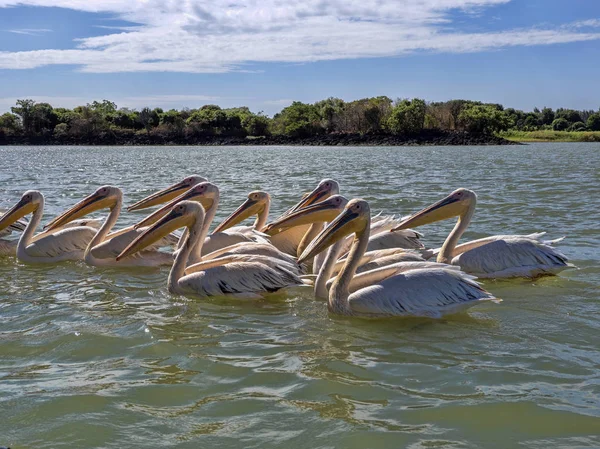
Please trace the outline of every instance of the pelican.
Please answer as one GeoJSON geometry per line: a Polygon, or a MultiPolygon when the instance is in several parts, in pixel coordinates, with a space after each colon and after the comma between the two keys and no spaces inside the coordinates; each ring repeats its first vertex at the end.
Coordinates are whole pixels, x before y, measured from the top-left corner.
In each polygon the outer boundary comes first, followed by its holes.
{"type": "MultiPolygon", "coordinates": [[[[331,221],[339,215],[349,201],[341,195],[333,195],[324,201],[299,209],[272,223],[268,231],[269,234],[275,233],[290,226],[295,226],[310,223],[322,223],[331,221]]],[[[440,264],[433,264],[425,261],[420,253],[414,250],[408,250],[395,248],[380,250],[373,250],[366,253],[362,256],[357,270],[358,274],[394,264],[394,270],[377,271],[377,280],[385,272],[387,278],[401,269],[416,268],[416,264],[404,265],[395,265],[404,262],[420,262],[419,267],[444,266],[440,264]]],[[[340,240],[330,247],[328,251],[320,252],[324,257],[323,263],[319,268],[314,283],[315,297],[320,298],[327,298],[327,284],[332,276],[338,272],[345,263],[345,259],[338,260],[339,255],[346,247],[347,238],[340,240]]],[[[350,293],[366,279],[373,279],[364,276],[358,277],[351,283],[350,293]]],[[[303,276],[303,282],[310,284],[311,276],[303,276]]],[[[377,224],[372,224],[371,229],[377,224]]],[[[308,243],[314,239],[312,237],[308,243]]]]}
{"type": "Polygon", "coordinates": [[[214,260],[206,263],[209,268],[185,276],[187,262],[194,248],[200,247],[200,251],[208,229],[204,222],[205,214],[202,205],[196,202],[183,200],[174,205],[169,212],[153,225],[148,228],[139,236],[118,256],[117,260],[131,256],[171,232],[185,226],[188,231],[177,254],[168,278],[168,289],[171,293],[204,297],[230,295],[243,298],[255,298],[267,293],[289,286],[301,284],[300,278],[279,265],[270,266],[257,260],[240,262],[229,260],[218,266],[214,260]]]}
{"type": "Polygon", "coordinates": [[[119,217],[123,202],[123,192],[117,187],[107,185],[99,188],[93,193],[53,220],[46,227],[49,232],[76,219],[103,208],[109,208],[110,212],[103,224],[86,247],[84,257],[86,263],[93,266],[155,266],[172,264],[172,254],[158,251],[160,246],[176,245],[177,239],[173,236],[167,236],[154,247],[134,256],[117,262],[116,256],[143,231],[130,228],[125,232],[117,232],[111,237],[109,233],[116,223],[119,217]]]}
{"type": "MultiPolygon", "coordinates": [[[[271,197],[267,192],[261,191],[253,191],[248,194],[247,200],[219,225],[215,228],[214,232],[226,232],[251,233],[254,231],[263,231],[267,221],[271,204],[271,197]],[[233,227],[248,218],[256,215],[254,226],[239,226],[233,227]]],[[[282,252],[291,255],[297,255],[297,249],[303,237],[307,233],[308,226],[290,228],[285,231],[281,232],[269,239],[270,244],[282,252]]]]}
{"type": "Polygon", "coordinates": [[[25,192],[19,202],[3,215],[0,221],[0,232],[32,212],[32,218],[27,224],[17,244],[16,255],[19,260],[26,263],[52,263],[69,260],[82,260],[85,248],[96,232],[94,228],[86,226],[80,226],[63,229],[51,234],[46,233],[35,240],[34,234],[42,219],[44,207],[44,196],[38,191],[30,190],[25,192]]]}
{"type": "Polygon", "coordinates": [[[437,318],[462,311],[483,301],[500,301],[483,289],[469,276],[459,271],[445,268],[424,268],[408,270],[369,285],[350,293],[350,286],[361,258],[367,249],[370,230],[370,209],[367,201],[355,199],[350,201],[342,213],[312,242],[299,259],[300,264],[350,234],[355,234],[351,249],[345,264],[333,283],[329,292],[328,308],[330,312],[343,315],[369,317],[416,316],[437,318]]]}
{"type": "Polygon", "coordinates": [[[459,217],[457,223],[445,241],[437,256],[437,262],[460,266],[461,270],[481,278],[499,278],[522,277],[531,278],[544,275],[555,275],[565,269],[573,267],[564,255],[548,245],[557,241],[544,242],[539,240],[544,233],[525,235],[497,235],[465,243],[457,246],[458,241],[467,228],[474,214],[476,205],[476,193],[464,188],[459,188],[443,199],[429,206],[404,220],[391,231],[422,225],[457,216],[459,217]]]}
{"type": "MultiPolygon", "coordinates": [[[[368,251],[378,250],[392,248],[415,249],[421,250],[426,248],[420,240],[424,235],[412,230],[405,230],[401,233],[391,233],[387,232],[397,223],[392,216],[382,216],[379,214],[372,220],[371,235],[368,251]]],[[[279,218],[281,219],[298,210],[334,195],[339,194],[340,189],[338,181],[328,178],[321,181],[315,189],[307,195],[298,203],[279,218]]],[[[350,238],[346,244],[349,248],[350,238]]],[[[341,249],[342,254],[348,250],[341,249]]]]}
{"type": "Polygon", "coordinates": [[[230,232],[215,232],[207,236],[209,228],[215,216],[219,202],[220,195],[218,187],[214,184],[209,182],[203,182],[191,188],[181,195],[172,200],[164,206],[153,213],[134,226],[137,229],[151,224],[168,213],[171,208],[176,204],[185,200],[194,200],[201,203],[206,210],[203,225],[206,229],[205,235],[207,237],[199,247],[202,251],[193,251],[191,254],[190,264],[200,262],[202,256],[235,244],[255,242],[268,243],[264,235],[257,232],[248,233],[230,232]]]}

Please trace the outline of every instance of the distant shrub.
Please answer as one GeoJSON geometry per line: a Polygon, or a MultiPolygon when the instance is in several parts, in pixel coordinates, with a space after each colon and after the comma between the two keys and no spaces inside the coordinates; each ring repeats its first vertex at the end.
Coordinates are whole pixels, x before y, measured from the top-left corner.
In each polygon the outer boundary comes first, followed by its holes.
{"type": "Polygon", "coordinates": [[[600,131],[600,113],[596,113],[589,116],[587,122],[587,128],[592,131],[600,131]]]}
{"type": "Polygon", "coordinates": [[[552,123],[552,129],[556,131],[561,131],[565,130],[569,127],[569,123],[566,119],[562,118],[557,118],[559,119],[555,119],[552,123]]]}
{"type": "Polygon", "coordinates": [[[568,128],[568,131],[585,131],[586,129],[586,125],[582,122],[577,122],[573,124],[568,128]]]}

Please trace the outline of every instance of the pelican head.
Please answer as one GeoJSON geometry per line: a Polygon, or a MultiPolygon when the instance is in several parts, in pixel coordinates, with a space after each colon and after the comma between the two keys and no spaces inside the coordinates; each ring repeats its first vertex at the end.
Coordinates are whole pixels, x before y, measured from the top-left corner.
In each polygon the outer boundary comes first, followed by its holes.
{"type": "Polygon", "coordinates": [[[34,190],[29,190],[24,193],[19,201],[0,218],[0,231],[4,230],[17,221],[30,213],[35,212],[38,208],[44,204],[44,198],[41,192],[34,190]]]}
{"type": "Polygon", "coordinates": [[[261,191],[253,191],[248,194],[248,199],[220,224],[215,228],[214,232],[221,232],[237,224],[250,217],[261,213],[270,203],[270,196],[267,192],[261,191]]]}
{"type": "Polygon", "coordinates": [[[68,223],[85,216],[95,211],[106,208],[114,208],[119,201],[122,200],[123,194],[120,188],[114,186],[106,185],[99,188],[92,194],[88,196],[72,207],[54,219],[44,227],[46,231],[51,231],[68,223]]]}
{"type": "Polygon", "coordinates": [[[200,203],[192,201],[181,201],[171,207],[167,214],[150,226],[126,247],[116,258],[117,261],[143,250],[143,249],[159,240],[174,231],[180,228],[185,227],[191,228],[198,220],[204,220],[204,209],[200,203]]]}
{"type": "Polygon", "coordinates": [[[336,194],[320,202],[297,210],[275,221],[267,226],[263,231],[269,235],[273,236],[289,228],[309,224],[320,222],[327,222],[331,221],[337,217],[348,203],[348,201],[345,197],[336,194]]]}
{"type": "Polygon", "coordinates": [[[402,220],[391,232],[404,229],[415,227],[443,220],[449,218],[462,215],[476,202],[476,195],[473,191],[463,188],[459,188],[451,193],[445,198],[402,220]]]}
{"type": "Polygon", "coordinates": [[[304,263],[348,235],[354,233],[358,234],[364,231],[369,224],[370,216],[370,208],[367,201],[360,199],[354,199],[348,202],[342,213],[337,216],[313,241],[304,251],[298,259],[299,264],[304,263]]]}
{"type": "Polygon", "coordinates": [[[332,179],[323,179],[314,190],[307,195],[303,196],[300,202],[299,202],[288,211],[288,213],[294,212],[299,209],[323,200],[331,196],[332,195],[339,194],[339,183],[332,179]]]}
{"type": "Polygon", "coordinates": [[[194,201],[198,202],[206,209],[211,208],[219,199],[219,190],[217,186],[210,182],[202,182],[189,189],[184,193],[180,195],[135,225],[134,229],[150,225],[156,222],[157,220],[166,215],[173,206],[182,201],[194,201]]]}
{"type": "Polygon", "coordinates": [[[187,177],[181,181],[155,193],[143,199],[128,207],[127,210],[132,211],[144,209],[170,201],[196,185],[207,181],[207,179],[201,176],[195,175],[187,177]]]}

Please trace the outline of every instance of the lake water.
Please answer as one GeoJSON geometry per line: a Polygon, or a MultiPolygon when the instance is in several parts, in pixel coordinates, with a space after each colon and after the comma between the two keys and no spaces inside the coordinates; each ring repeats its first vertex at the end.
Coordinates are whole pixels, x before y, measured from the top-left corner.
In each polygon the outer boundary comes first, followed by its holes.
{"type": "MultiPolygon", "coordinates": [[[[600,447],[600,144],[535,144],[505,147],[401,147],[397,148],[189,147],[0,147],[0,207],[12,206],[26,189],[40,189],[46,196],[47,220],[105,183],[122,187],[127,205],[190,174],[202,174],[220,186],[222,202],[217,219],[225,218],[253,189],[264,189],[273,195],[272,216],[284,210],[325,176],[338,180],[345,196],[370,200],[372,210],[408,215],[461,186],[478,192],[478,209],[465,239],[499,233],[529,233],[545,229],[550,237],[568,236],[559,248],[580,268],[539,280],[486,281],[485,286],[505,302],[475,307],[465,314],[438,321],[422,319],[357,320],[329,316],[325,304],[303,291],[259,301],[193,300],[170,295],[166,289],[167,269],[98,269],[78,262],[48,266],[27,266],[8,258],[0,261],[0,447],[24,448],[192,448],[204,447],[287,448],[569,448],[600,447]]],[[[454,223],[445,221],[422,228],[427,246],[439,246],[454,223]]],[[[132,223],[146,214],[123,214],[122,225],[132,223]]]]}

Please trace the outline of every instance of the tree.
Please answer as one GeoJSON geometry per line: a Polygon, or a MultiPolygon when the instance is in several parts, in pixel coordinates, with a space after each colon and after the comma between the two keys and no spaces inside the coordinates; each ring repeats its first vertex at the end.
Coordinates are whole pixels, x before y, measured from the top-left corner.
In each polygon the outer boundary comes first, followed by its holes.
{"type": "Polygon", "coordinates": [[[4,132],[7,135],[15,135],[20,133],[22,129],[17,115],[8,112],[0,116],[0,130],[4,132]]]}
{"type": "Polygon", "coordinates": [[[523,128],[529,131],[538,129],[540,124],[539,121],[538,116],[534,114],[531,113],[526,116],[524,121],[523,122],[523,128]]]}
{"type": "Polygon", "coordinates": [[[511,126],[511,119],[506,111],[502,111],[492,105],[472,105],[462,111],[459,117],[459,121],[467,131],[477,133],[489,134],[506,130],[511,126]]]}
{"type": "Polygon", "coordinates": [[[569,127],[569,123],[566,119],[561,117],[556,119],[552,122],[552,129],[556,131],[563,131],[567,129],[569,127]]]}
{"type": "Polygon", "coordinates": [[[408,133],[415,133],[419,132],[423,129],[424,125],[426,110],[425,100],[415,98],[412,100],[401,100],[393,107],[387,119],[387,128],[392,132],[397,134],[408,133]]]}
{"type": "Polygon", "coordinates": [[[587,128],[591,131],[600,131],[600,113],[594,113],[588,117],[587,124],[587,128]]]}
{"type": "Polygon", "coordinates": [[[200,109],[193,112],[186,122],[194,131],[206,134],[220,134],[227,125],[227,115],[219,106],[213,105],[205,105],[200,109]]]}
{"type": "Polygon", "coordinates": [[[16,106],[11,108],[12,113],[20,117],[22,127],[26,135],[27,134],[31,134],[33,130],[33,125],[34,111],[35,101],[30,99],[23,100],[16,100],[16,106]]]}
{"type": "Polygon", "coordinates": [[[585,131],[586,129],[586,125],[582,122],[575,122],[575,123],[571,125],[568,129],[568,131],[585,131]]]}
{"type": "Polygon", "coordinates": [[[269,125],[269,119],[261,113],[253,114],[243,119],[242,124],[247,134],[251,136],[263,136],[268,135],[269,125]]]}
{"type": "Polygon", "coordinates": [[[542,125],[551,125],[555,118],[555,114],[553,110],[550,108],[544,107],[541,112],[541,121],[542,125]]]}
{"type": "Polygon", "coordinates": [[[320,123],[321,119],[318,110],[316,106],[295,101],[273,117],[273,129],[276,134],[282,134],[293,137],[306,137],[319,134],[324,130],[320,123]]]}
{"type": "Polygon", "coordinates": [[[579,112],[574,110],[568,109],[558,109],[555,115],[555,119],[563,118],[569,122],[571,124],[578,122],[582,122],[583,120],[579,112]]]}
{"type": "Polygon", "coordinates": [[[141,110],[139,114],[139,120],[143,127],[148,131],[150,128],[158,126],[160,122],[159,112],[156,109],[152,110],[147,107],[141,110]]]}

